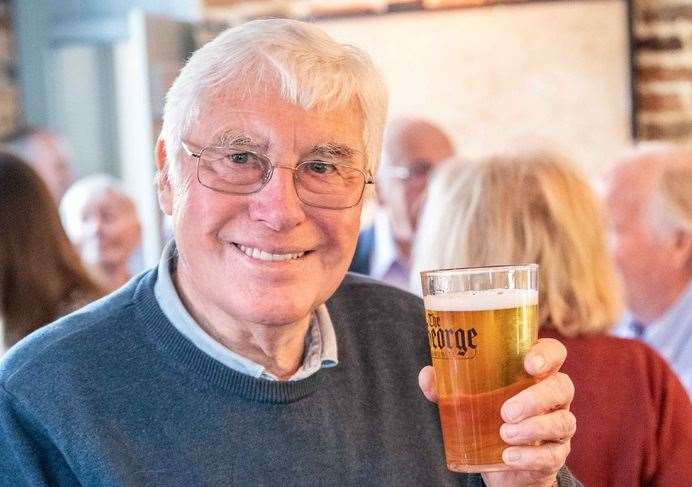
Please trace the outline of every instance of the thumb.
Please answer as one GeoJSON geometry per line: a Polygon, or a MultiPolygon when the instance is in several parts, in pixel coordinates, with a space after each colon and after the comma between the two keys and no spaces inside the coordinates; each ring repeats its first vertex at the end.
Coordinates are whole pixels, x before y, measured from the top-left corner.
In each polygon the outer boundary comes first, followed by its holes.
{"type": "Polygon", "coordinates": [[[433,366],[425,366],[419,373],[418,380],[419,386],[422,392],[429,401],[433,402],[437,402],[437,395],[435,381],[435,372],[433,366]]]}

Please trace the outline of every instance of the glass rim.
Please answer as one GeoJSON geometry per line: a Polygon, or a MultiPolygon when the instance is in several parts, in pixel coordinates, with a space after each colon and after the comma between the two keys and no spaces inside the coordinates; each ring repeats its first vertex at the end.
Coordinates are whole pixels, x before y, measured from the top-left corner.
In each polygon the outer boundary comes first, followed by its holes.
{"type": "Polygon", "coordinates": [[[450,276],[459,275],[470,275],[491,272],[516,271],[519,270],[532,271],[530,270],[538,271],[539,265],[535,263],[527,263],[523,264],[490,265],[483,266],[437,269],[420,271],[420,276],[423,278],[430,276],[439,276],[446,275],[450,276]]]}

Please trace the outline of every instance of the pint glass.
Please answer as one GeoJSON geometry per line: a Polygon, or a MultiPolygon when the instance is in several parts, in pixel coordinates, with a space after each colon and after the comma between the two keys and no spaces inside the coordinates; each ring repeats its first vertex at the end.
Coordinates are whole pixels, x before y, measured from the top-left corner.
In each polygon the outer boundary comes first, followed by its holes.
{"type": "Polygon", "coordinates": [[[423,295],[426,312],[427,329],[433,365],[435,369],[439,411],[447,466],[450,470],[460,472],[482,472],[508,469],[502,462],[502,451],[507,446],[500,437],[501,416],[500,409],[505,400],[535,382],[524,370],[523,361],[525,354],[537,339],[538,293],[538,266],[534,264],[523,265],[427,271],[421,273],[423,295]]]}

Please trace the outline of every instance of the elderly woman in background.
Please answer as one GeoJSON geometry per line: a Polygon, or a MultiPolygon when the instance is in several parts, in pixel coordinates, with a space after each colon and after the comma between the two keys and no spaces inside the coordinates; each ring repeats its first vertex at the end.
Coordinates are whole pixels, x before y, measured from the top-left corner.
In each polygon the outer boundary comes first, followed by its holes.
{"type": "Polygon", "coordinates": [[[60,207],[60,213],[68,235],[80,252],[83,260],[89,266],[97,280],[109,291],[115,290],[129,280],[133,273],[141,270],[141,263],[138,259],[141,237],[140,223],[134,203],[119,180],[108,175],[100,174],[83,178],[71,186],[63,198],[60,207]]]}
{"type": "Polygon", "coordinates": [[[41,326],[101,296],[103,292],[88,275],[62,228],[55,202],[46,185],[34,170],[16,156],[6,152],[0,152],[0,320],[3,324],[3,331],[1,352],[41,326]]]}
{"type": "Polygon", "coordinates": [[[576,392],[572,407],[579,425],[567,464],[584,485],[683,485],[683,479],[692,479],[692,407],[682,386],[665,362],[650,348],[640,343],[605,335],[620,314],[620,298],[607,250],[601,213],[592,190],[573,168],[558,157],[543,152],[511,156],[498,156],[473,163],[453,160],[441,167],[432,179],[414,250],[414,270],[536,262],[540,265],[540,336],[560,339],[569,351],[563,369],[574,381],[576,392]]]}

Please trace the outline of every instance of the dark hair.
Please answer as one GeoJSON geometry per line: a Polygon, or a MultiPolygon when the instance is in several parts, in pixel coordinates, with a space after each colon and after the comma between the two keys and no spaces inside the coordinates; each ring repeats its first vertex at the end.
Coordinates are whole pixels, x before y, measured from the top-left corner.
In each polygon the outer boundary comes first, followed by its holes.
{"type": "Polygon", "coordinates": [[[89,275],[67,237],[60,222],[57,206],[47,187],[32,168],[15,155],[0,150],[0,315],[4,323],[3,338],[6,346],[10,346],[39,327],[80,306],[102,295],[102,291],[89,275]]]}

